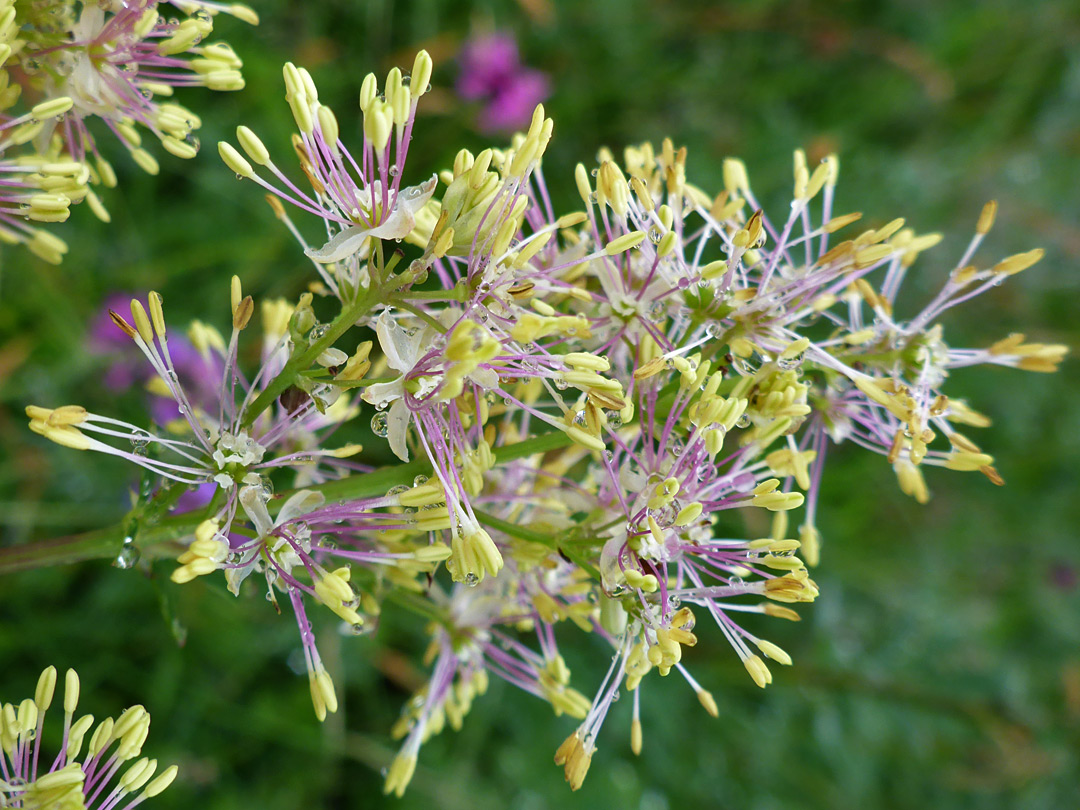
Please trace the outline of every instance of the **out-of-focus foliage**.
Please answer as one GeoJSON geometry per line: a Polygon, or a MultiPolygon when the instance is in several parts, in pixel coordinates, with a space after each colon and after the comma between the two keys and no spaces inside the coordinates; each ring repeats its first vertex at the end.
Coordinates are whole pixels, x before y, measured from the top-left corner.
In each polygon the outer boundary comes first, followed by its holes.
{"type": "MultiPolygon", "coordinates": [[[[214,581],[178,589],[167,582],[172,563],[156,565],[153,578],[97,563],[0,578],[0,698],[28,695],[42,666],[79,667],[87,710],[100,714],[136,701],[152,710],[156,755],[181,765],[181,779],[157,801],[159,807],[435,806],[444,807],[835,807],[853,803],[898,807],[1062,807],[1073,801],[1080,743],[1080,552],[1074,536],[1080,415],[1069,365],[1054,377],[983,369],[965,376],[966,394],[996,420],[988,447],[1009,486],[999,490],[975,476],[931,476],[932,502],[915,510],[878,459],[842,450],[834,456],[820,509],[825,558],[815,577],[823,593],[796,631],[773,636],[797,661],[762,695],[732,657],[687,653],[698,678],[715,684],[721,719],[712,722],[680,683],[656,683],[643,707],[645,752],[636,760],[616,732],[629,724],[630,705],[616,705],[584,788],[571,796],[550,756],[571,728],[553,725],[548,707],[498,683],[477,703],[463,731],[432,739],[405,800],[382,800],[380,772],[396,748],[386,732],[419,676],[405,658],[382,653],[379,637],[422,640],[416,620],[388,612],[375,639],[338,638],[334,621],[315,622],[321,650],[344,697],[343,709],[322,727],[312,720],[294,628],[269,616],[257,593],[237,602],[214,581]]],[[[525,64],[549,73],[554,93],[546,105],[557,126],[543,166],[549,185],[571,200],[573,164],[597,150],[669,135],[688,146],[696,175],[720,184],[720,159],[739,153],[769,208],[789,194],[790,150],[803,145],[813,160],[835,149],[842,158],[838,210],[862,209],[869,226],[897,213],[920,231],[941,230],[956,255],[986,199],[1000,202],[992,243],[997,256],[1041,245],[1048,253],[1039,269],[987,294],[948,324],[960,343],[986,345],[1021,325],[1042,341],[1077,345],[1075,264],[1080,255],[1080,58],[1080,12],[1071,2],[801,3],[530,2],[292,3],[260,3],[261,27],[228,34],[245,63],[246,91],[202,100],[203,143],[229,137],[237,123],[252,125],[272,149],[285,149],[291,122],[282,112],[280,63],[288,59],[309,67],[347,134],[358,129],[357,78],[426,46],[441,67],[412,148],[412,183],[449,161],[457,147],[487,144],[472,128],[478,111],[453,97],[453,54],[469,33],[488,28],[515,32],[525,64]]],[[[268,209],[206,149],[196,160],[164,163],[157,179],[117,161],[124,195],[113,198],[108,229],[78,208],[58,231],[72,248],[61,268],[5,251],[0,293],[0,544],[76,532],[114,521],[125,512],[130,469],[48,445],[26,430],[21,407],[30,401],[111,403],[109,412],[136,417],[145,405],[138,391],[118,397],[97,382],[107,361],[86,351],[85,330],[109,292],[159,289],[176,320],[226,312],[228,277],[236,272],[248,291],[295,296],[309,276],[303,259],[268,209]]],[[[907,295],[926,295],[948,269],[929,260],[912,274],[907,295]]],[[[583,676],[590,656],[582,651],[567,663],[583,676]]]]}

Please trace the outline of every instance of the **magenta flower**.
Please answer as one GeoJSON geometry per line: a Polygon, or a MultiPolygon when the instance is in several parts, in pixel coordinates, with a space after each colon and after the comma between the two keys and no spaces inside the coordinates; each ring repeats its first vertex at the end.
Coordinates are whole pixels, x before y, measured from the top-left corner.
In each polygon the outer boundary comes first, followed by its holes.
{"type": "Polygon", "coordinates": [[[467,100],[481,100],[485,105],[479,116],[478,125],[483,132],[512,131],[527,125],[537,104],[547,98],[550,93],[549,80],[543,72],[523,67],[520,62],[517,45],[512,36],[501,32],[472,38],[464,44],[461,53],[461,69],[457,86],[460,96],[467,100]]]}

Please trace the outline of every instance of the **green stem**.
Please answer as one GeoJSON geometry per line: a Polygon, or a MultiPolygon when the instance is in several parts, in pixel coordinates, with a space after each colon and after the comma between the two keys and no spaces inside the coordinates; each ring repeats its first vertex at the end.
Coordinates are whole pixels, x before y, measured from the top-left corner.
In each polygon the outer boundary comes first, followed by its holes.
{"type": "MultiPolygon", "coordinates": [[[[113,526],[84,533],[9,547],[0,548],[0,576],[26,570],[117,556],[122,546],[130,516],[113,526]]],[[[308,487],[323,493],[329,502],[380,496],[396,485],[410,484],[417,474],[430,474],[431,466],[427,459],[418,460],[308,487]]],[[[161,553],[155,549],[190,534],[207,513],[205,509],[196,512],[167,517],[155,523],[138,526],[137,545],[144,554],[161,553]]],[[[494,449],[496,463],[504,463],[566,446],[571,442],[562,431],[554,431],[518,443],[494,449]]],[[[291,493],[287,492],[272,501],[271,508],[280,507],[291,493]]]]}
{"type": "Polygon", "coordinates": [[[444,301],[453,301],[460,302],[464,301],[465,293],[464,287],[460,286],[455,286],[452,290],[448,291],[444,290],[410,290],[398,296],[398,300],[421,300],[444,301]]]}
{"type": "Polygon", "coordinates": [[[441,334],[446,334],[446,327],[434,318],[424,311],[401,298],[395,298],[394,303],[401,308],[411,313],[422,320],[429,326],[441,334]]]}
{"type": "MultiPolygon", "coordinates": [[[[253,401],[244,415],[243,426],[249,428],[257,417],[276,400],[278,396],[293,384],[300,373],[308,369],[325,349],[330,347],[377,303],[388,300],[391,295],[411,280],[405,273],[377,284],[373,277],[370,287],[354,301],[343,308],[341,313],[332,321],[325,334],[310,345],[307,349],[292,356],[277,376],[253,401]]],[[[378,265],[382,267],[381,240],[377,244],[379,260],[378,265]]],[[[385,270],[388,275],[397,260],[392,260],[385,270]]]]}
{"type": "Polygon", "coordinates": [[[474,514],[481,523],[511,536],[523,540],[544,545],[566,556],[597,580],[601,580],[599,571],[566,543],[560,542],[560,536],[544,534],[504,520],[485,512],[474,510],[474,514]]]}

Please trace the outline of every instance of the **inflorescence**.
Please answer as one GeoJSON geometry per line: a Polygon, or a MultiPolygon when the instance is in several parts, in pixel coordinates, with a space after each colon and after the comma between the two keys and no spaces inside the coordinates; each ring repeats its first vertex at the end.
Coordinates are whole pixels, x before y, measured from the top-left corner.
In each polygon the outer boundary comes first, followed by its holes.
{"type": "Polygon", "coordinates": [[[243,88],[240,59],[225,42],[208,42],[217,15],[224,12],[254,25],[259,20],[246,5],[193,0],[0,0],[0,243],[25,244],[37,257],[59,264],[68,248],[62,239],[33,223],[60,223],[68,218],[71,205],[86,201],[95,216],[108,223],[110,216],[94,187],[113,188],[118,182],[105,141],[117,140],[140,168],[156,175],[159,161],[143,144],[144,132],[154,136],[166,152],[184,159],[195,157],[200,145],[194,133],[200,126],[200,117],[172,99],[176,88],[201,87],[230,92],[243,88]]]}
{"type": "Polygon", "coordinates": [[[994,222],[994,202],[982,209],[973,239],[930,302],[912,314],[893,311],[904,277],[941,235],[917,233],[900,219],[856,232],[860,214],[833,211],[839,163],[833,155],[814,167],[796,150],[792,206],[775,221],[762,211],[740,160],[725,160],[718,194],[690,182],[686,149],[646,143],[575,168],[580,208],[556,212],[541,167],[553,125],[539,105],[527,130],[504,147],[458,153],[452,167],[432,176],[405,166],[418,105],[429,85],[432,61],[421,51],[408,74],[393,68],[381,87],[373,74],[361,83],[363,138],[351,150],[306,69],[285,65],[286,96],[297,125],[290,152],[306,182],[296,181],[252,130],[242,126],[219,153],[237,177],[257,183],[312,263],[313,284],[298,302],[262,301],[259,367],[244,372],[239,348],[257,307],[233,279],[229,337],[199,321],[188,332],[220,385],[190,396],[170,359],[162,300],[155,292],[113,319],[146,356],[182,417],[158,428],[136,426],[74,406],[27,409],[33,430],[65,446],[122,457],[161,479],[166,500],[199,485],[216,484],[216,494],[186,541],[172,580],[181,583],[221,570],[233,594],[255,573],[275,606],[285,596],[298,621],[317,716],[337,710],[337,693],[316,648],[307,606],[324,605],[357,634],[371,631],[385,606],[411,608],[429,621],[431,679],[408,703],[394,732],[404,742],[386,777],[386,792],[403,793],[424,740],[461,720],[494,675],[534,695],[579,723],[554,754],[574,790],[583,783],[605,719],[622,690],[632,693],[631,748],[644,746],[639,701],[648,675],[678,673],[713,717],[718,705],[683,662],[708,617],[760,688],[773,681],[770,665],[791,665],[789,654],[765,638],[769,617],[798,621],[794,607],[819,595],[808,569],[820,561],[817,507],[828,447],[844,441],[877,452],[894,468],[902,491],[924,503],[927,468],[979,472],[1001,485],[992,457],[961,429],[987,426],[989,419],[943,390],[952,370],[981,363],[1052,372],[1067,350],[1011,335],[980,349],[955,349],[946,342],[941,315],[1039,261],[1038,250],[978,266],[973,256],[994,222]],[[613,660],[601,684],[574,686],[559,645],[575,630],[591,634],[613,660]],[[374,447],[333,441],[336,432],[358,419],[370,423],[374,447]],[[744,536],[744,517],[755,510],[770,517],[766,536],[744,536]],[[315,317],[314,295],[335,303],[341,314],[327,324],[315,317]],[[312,241],[288,212],[323,225],[312,241]]]}
{"type": "Polygon", "coordinates": [[[57,683],[57,670],[52,665],[42,672],[33,697],[18,703],[0,704],[0,807],[32,810],[128,810],[161,793],[171,785],[178,773],[175,764],[158,772],[158,761],[140,755],[149,731],[150,715],[142,705],[131,706],[115,719],[108,717],[95,724],[93,715],[75,716],[80,696],[80,681],[76,672],[70,668],[65,675],[63,700],[64,726],[59,752],[53,757],[46,752],[43,758],[42,734],[46,713],[52,704],[57,683]]]}

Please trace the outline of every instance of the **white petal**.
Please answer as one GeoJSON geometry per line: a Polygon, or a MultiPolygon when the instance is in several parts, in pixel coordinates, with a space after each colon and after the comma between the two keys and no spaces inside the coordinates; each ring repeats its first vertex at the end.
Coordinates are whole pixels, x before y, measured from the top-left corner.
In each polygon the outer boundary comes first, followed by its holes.
{"type": "Polygon", "coordinates": [[[388,432],[387,436],[391,449],[399,459],[405,462],[409,461],[409,456],[406,437],[411,415],[403,399],[397,399],[387,412],[388,420],[388,432]]]}
{"type": "Polygon", "coordinates": [[[238,596],[240,586],[245,579],[251,574],[255,567],[256,557],[248,564],[240,568],[227,568],[225,571],[228,589],[234,596],[238,596]]]}
{"type": "Polygon", "coordinates": [[[274,525],[267,510],[266,501],[261,488],[256,486],[243,486],[240,491],[239,501],[248,517],[255,525],[257,535],[262,538],[271,531],[274,525]]]}
{"type": "Polygon", "coordinates": [[[404,395],[404,375],[393,381],[385,383],[378,383],[367,387],[361,395],[364,401],[377,406],[385,406],[400,398],[404,395]]]}
{"type": "Polygon", "coordinates": [[[321,493],[310,490],[301,490],[290,497],[283,506],[278,515],[275,525],[280,526],[285,525],[313,511],[325,503],[325,497],[321,493]]]}
{"type": "Polygon", "coordinates": [[[381,349],[386,356],[389,366],[395,370],[404,373],[411,371],[415,361],[415,348],[411,344],[416,340],[407,335],[405,330],[398,325],[389,310],[384,310],[379,316],[376,323],[376,330],[381,349]]]}
{"type": "Polygon", "coordinates": [[[314,261],[322,264],[326,264],[340,261],[358,252],[364,242],[373,232],[372,230],[358,225],[344,229],[332,237],[321,249],[306,249],[305,254],[314,261]]]}
{"type": "Polygon", "coordinates": [[[478,368],[467,377],[475,383],[485,390],[493,390],[499,386],[499,378],[498,374],[494,369],[488,368],[478,368]]]}
{"type": "Polygon", "coordinates": [[[305,250],[306,254],[315,261],[323,264],[340,261],[359,251],[365,239],[371,237],[382,239],[403,239],[415,228],[415,215],[431,198],[437,184],[437,174],[433,176],[422,184],[400,190],[394,208],[383,222],[373,228],[365,228],[359,225],[349,227],[332,237],[322,248],[305,250]]]}

